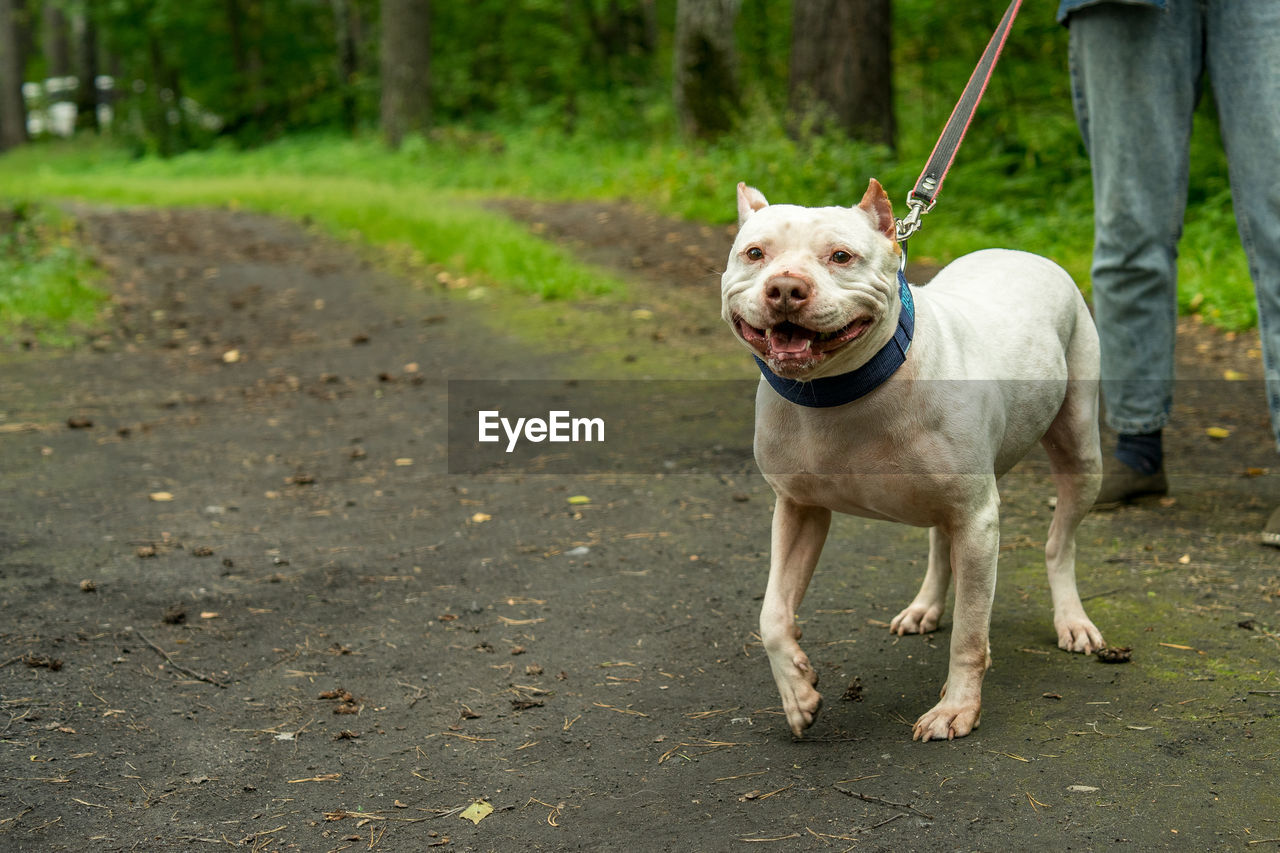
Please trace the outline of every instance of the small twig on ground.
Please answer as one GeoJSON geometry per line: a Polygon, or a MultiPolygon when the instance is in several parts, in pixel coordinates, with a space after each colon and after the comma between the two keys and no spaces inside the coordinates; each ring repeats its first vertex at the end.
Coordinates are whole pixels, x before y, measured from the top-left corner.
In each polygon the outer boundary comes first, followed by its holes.
{"type": "Polygon", "coordinates": [[[217,844],[224,844],[228,846],[235,847],[235,843],[225,838],[217,838],[193,836],[179,836],[177,840],[202,843],[217,844]]]}
{"type": "Polygon", "coordinates": [[[933,816],[922,811],[908,804],[897,803],[876,797],[862,794],[835,784],[834,788],[838,791],[864,801],[889,807],[906,809],[932,821],[933,816]]]}
{"type": "Polygon", "coordinates": [[[417,703],[428,695],[427,690],[419,685],[412,685],[402,681],[398,681],[397,684],[407,689],[414,690],[416,694],[409,703],[408,708],[412,710],[417,703]]]}
{"type": "Polygon", "coordinates": [[[132,632],[163,657],[170,666],[182,673],[203,682],[211,684],[224,689],[229,685],[212,677],[194,671],[176,662],[167,652],[136,628],[131,628],[132,632]]]}
{"type": "Polygon", "coordinates": [[[907,816],[906,813],[900,812],[884,820],[865,828],[859,831],[869,831],[885,825],[891,822],[907,816]]]}
{"type": "Polygon", "coordinates": [[[15,823],[21,820],[25,815],[34,810],[34,807],[28,807],[13,817],[0,819],[0,826],[10,823],[15,823]]]}

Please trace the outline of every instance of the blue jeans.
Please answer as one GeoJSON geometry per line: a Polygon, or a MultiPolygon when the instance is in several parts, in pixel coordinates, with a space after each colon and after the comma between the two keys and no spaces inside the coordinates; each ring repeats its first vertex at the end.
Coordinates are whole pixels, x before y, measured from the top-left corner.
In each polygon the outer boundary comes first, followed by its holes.
{"type": "Polygon", "coordinates": [[[1122,433],[1148,433],[1166,425],[1173,399],[1177,251],[1186,203],[1192,117],[1206,75],[1211,84],[1219,114],[1239,230],[1256,290],[1268,402],[1278,447],[1280,443],[1280,2],[1246,0],[1169,0],[1166,10],[1124,3],[1100,3],[1070,14],[1070,60],[1076,115],[1094,167],[1095,245],[1092,272],[1095,315],[1101,337],[1103,390],[1109,426],[1122,433]]]}

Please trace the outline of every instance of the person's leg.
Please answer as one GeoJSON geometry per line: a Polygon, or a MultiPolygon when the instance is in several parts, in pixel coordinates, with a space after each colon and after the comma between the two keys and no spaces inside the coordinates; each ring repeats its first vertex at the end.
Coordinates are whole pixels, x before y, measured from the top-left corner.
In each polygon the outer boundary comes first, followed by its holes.
{"type": "Polygon", "coordinates": [[[1110,467],[1098,504],[1114,503],[1137,494],[1166,491],[1159,432],[1167,422],[1172,403],[1176,311],[1176,257],[1186,199],[1189,138],[1203,64],[1201,12],[1198,0],[1171,0],[1168,10],[1118,3],[1087,7],[1069,18],[1071,71],[1077,117],[1092,161],[1095,211],[1095,245],[1092,269],[1093,301],[1102,347],[1102,385],[1108,425],[1121,434],[1117,455],[1127,464],[1110,467]]]}
{"type": "MultiPolygon", "coordinates": [[[[1244,3],[1215,0],[1209,3],[1206,24],[1207,65],[1219,113],[1224,144],[1227,151],[1235,211],[1256,292],[1268,403],[1274,432],[1280,448],[1280,180],[1276,179],[1280,162],[1280,3],[1244,3]]],[[[1280,509],[1263,535],[1267,544],[1280,545],[1280,509]]]]}

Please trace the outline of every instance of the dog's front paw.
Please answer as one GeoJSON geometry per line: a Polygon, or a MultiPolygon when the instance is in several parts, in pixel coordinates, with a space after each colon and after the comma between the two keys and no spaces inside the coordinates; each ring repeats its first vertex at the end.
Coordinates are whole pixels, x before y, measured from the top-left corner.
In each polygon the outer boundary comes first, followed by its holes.
{"type": "Polygon", "coordinates": [[[804,730],[812,725],[820,709],[822,698],[816,687],[818,676],[803,652],[797,652],[792,658],[774,669],[775,680],[779,689],[785,714],[790,728],[795,736],[802,736],[804,730]]]}
{"type": "Polygon", "coordinates": [[[937,630],[945,607],[941,604],[922,604],[913,602],[893,619],[890,625],[891,632],[900,636],[910,633],[920,634],[932,632],[937,630]]]}
{"type": "Polygon", "coordinates": [[[913,729],[913,740],[923,742],[931,740],[950,740],[967,735],[979,726],[981,709],[980,702],[966,703],[947,702],[945,699],[917,720],[913,729]]]}
{"type": "Polygon", "coordinates": [[[1055,628],[1057,633],[1059,649],[1086,654],[1091,654],[1107,645],[1100,632],[1086,616],[1081,616],[1071,619],[1055,619],[1055,628]]]}

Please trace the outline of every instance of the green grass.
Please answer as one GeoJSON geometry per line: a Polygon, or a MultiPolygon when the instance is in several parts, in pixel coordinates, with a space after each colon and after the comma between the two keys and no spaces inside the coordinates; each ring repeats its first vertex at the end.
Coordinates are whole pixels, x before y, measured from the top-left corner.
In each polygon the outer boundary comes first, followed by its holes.
{"type": "Polygon", "coordinates": [[[173,206],[229,206],[314,222],[334,233],[392,251],[396,256],[416,264],[439,264],[459,275],[474,276],[550,300],[621,292],[626,287],[621,281],[575,261],[566,251],[530,235],[525,229],[502,216],[461,198],[430,194],[391,179],[380,181],[356,175],[306,175],[280,169],[256,174],[251,160],[247,170],[235,175],[214,157],[209,169],[184,174],[190,162],[141,161],[112,168],[97,167],[82,173],[37,169],[26,175],[13,175],[8,182],[9,192],[26,198],[72,198],[124,205],[173,206]]]}
{"type": "Polygon", "coordinates": [[[93,286],[98,274],[74,239],[74,222],[50,206],[18,203],[0,206],[0,339],[9,342],[19,340],[53,346],[69,345],[92,328],[107,294],[93,286]]]}

